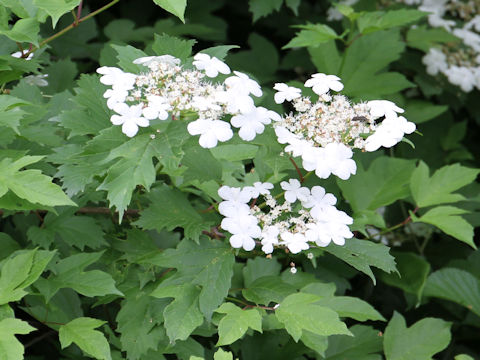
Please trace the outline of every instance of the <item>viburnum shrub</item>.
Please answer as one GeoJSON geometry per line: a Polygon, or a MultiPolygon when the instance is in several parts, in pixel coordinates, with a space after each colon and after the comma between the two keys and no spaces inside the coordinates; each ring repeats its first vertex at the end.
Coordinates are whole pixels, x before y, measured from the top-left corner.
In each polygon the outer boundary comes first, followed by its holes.
{"type": "Polygon", "coordinates": [[[104,3],[60,0],[14,1],[0,2],[0,359],[190,359],[344,359],[385,360],[474,359],[480,355],[474,334],[480,327],[480,257],[476,249],[474,228],[479,225],[480,187],[478,183],[478,78],[475,1],[341,1],[336,4],[301,1],[150,1],[116,0],[104,3]]]}

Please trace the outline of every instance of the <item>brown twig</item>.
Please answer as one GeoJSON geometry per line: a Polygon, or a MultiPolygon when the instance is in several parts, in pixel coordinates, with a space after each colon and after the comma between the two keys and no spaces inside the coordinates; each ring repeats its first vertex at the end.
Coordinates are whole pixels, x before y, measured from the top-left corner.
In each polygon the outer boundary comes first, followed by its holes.
{"type": "Polygon", "coordinates": [[[303,183],[305,179],[302,174],[299,168],[292,157],[290,157],[290,160],[294,166],[297,172],[297,173],[299,176],[300,183],[303,183]]]}

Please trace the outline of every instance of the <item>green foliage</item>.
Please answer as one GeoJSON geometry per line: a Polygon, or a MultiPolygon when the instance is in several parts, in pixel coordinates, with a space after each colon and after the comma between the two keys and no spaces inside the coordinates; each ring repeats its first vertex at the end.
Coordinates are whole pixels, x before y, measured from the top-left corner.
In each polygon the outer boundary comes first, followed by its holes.
{"type": "Polygon", "coordinates": [[[241,338],[249,328],[251,328],[262,333],[262,317],[257,309],[243,310],[231,303],[224,303],[214,312],[225,314],[225,315],[220,321],[218,326],[219,338],[217,346],[221,346],[230,344],[241,338]]]}
{"type": "Polygon", "coordinates": [[[20,341],[13,335],[18,334],[28,334],[36,329],[26,322],[15,318],[5,318],[0,321],[0,352],[5,360],[20,360],[24,358],[24,348],[20,341]]]}

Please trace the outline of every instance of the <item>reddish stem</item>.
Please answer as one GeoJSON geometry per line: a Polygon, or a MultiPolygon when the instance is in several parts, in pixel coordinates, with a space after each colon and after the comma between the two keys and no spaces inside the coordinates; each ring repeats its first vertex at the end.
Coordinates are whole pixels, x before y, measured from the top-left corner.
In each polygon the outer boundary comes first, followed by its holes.
{"type": "Polygon", "coordinates": [[[290,157],[290,160],[294,166],[297,172],[297,173],[299,176],[300,183],[303,183],[305,179],[304,178],[299,168],[292,157],[290,157]]]}

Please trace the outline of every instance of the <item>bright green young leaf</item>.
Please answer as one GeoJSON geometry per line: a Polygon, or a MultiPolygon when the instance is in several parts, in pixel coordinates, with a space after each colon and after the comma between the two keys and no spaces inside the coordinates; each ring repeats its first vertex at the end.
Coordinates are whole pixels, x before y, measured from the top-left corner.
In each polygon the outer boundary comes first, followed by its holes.
{"type": "Polygon", "coordinates": [[[432,318],[424,318],[407,328],[405,320],[399,313],[395,312],[386,329],[384,335],[384,349],[387,360],[409,360],[413,359],[420,360],[431,360],[433,355],[441,351],[447,347],[451,338],[450,330],[451,324],[440,319],[432,318]]]}
{"type": "Polygon", "coordinates": [[[329,308],[337,312],[340,317],[346,317],[354,319],[358,321],[365,321],[369,320],[378,321],[386,321],[383,316],[368,303],[356,297],[340,296],[335,297],[327,297],[319,300],[316,304],[329,308]]]}
{"type": "Polygon", "coordinates": [[[77,6],[82,0],[34,0],[34,4],[39,8],[45,10],[47,14],[51,16],[52,20],[52,26],[55,28],[58,21],[61,16],[69,12],[77,6]]]}
{"type": "Polygon", "coordinates": [[[31,43],[38,47],[39,45],[38,41],[38,37],[40,29],[38,20],[34,18],[26,18],[17,20],[11,29],[4,29],[0,28],[0,34],[6,35],[10,39],[20,43],[31,43]]]}
{"type": "Polygon", "coordinates": [[[258,278],[245,288],[242,290],[242,294],[246,299],[255,303],[267,305],[272,302],[279,303],[284,300],[285,297],[295,292],[295,287],[282,281],[276,276],[265,276],[258,278]]]}
{"type": "Polygon", "coordinates": [[[42,174],[40,170],[32,169],[20,171],[20,169],[30,164],[40,161],[44,157],[40,156],[26,156],[13,162],[8,158],[0,161],[0,197],[6,193],[6,189],[9,189],[19,197],[33,203],[49,206],[54,206],[65,205],[76,206],[76,204],[65,195],[59,186],[53,183],[51,178],[42,174]]]}
{"type": "Polygon", "coordinates": [[[428,296],[435,297],[455,302],[467,308],[476,314],[480,316],[480,289],[479,280],[472,274],[464,270],[453,268],[443,268],[429,275],[424,291],[424,296],[428,296]]]}
{"type": "Polygon", "coordinates": [[[15,97],[10,95],[0,95],[0,126],[10,128],[18,134],[19,132],[18,128],[20,124],[20,120],[25,117],[27,113],[18,106],[31,104],[29,102],[15,97]]]}
{"type": "Polygon", "coordinates": [[[395,252],[394,255],[397,266],[398,273],[380,273],[379,275],[382,281],[391,286],[393,286],[401,289],[408,293],[416,295],[419,302],[430,271],[430,264],[425,259],[414,253],[406,252],[395,252]]]}
{"type": "Polygon", "coordinates": [[[283,0],[249,0],[249,9],[253,16],[253,22],[255,22],[262,17],[264,17],[270,14],[274,11],[278,11],[282,5],[283,0]]]}
{"type": "Polygon", "coordinates": [[[244,310],[231,303],[224,303],[214,312],[226,314],[220,321],[218,327],[219,339],[216,345],[217,346],[229,345],[242,337],[246,332],[250,328],[259,332],[262,332],[262,317],[257,309],[252,309],[244,310]]]}
{"type": "Polygon", "coordinates": [[[447,234],[457,239],[466,243],[475,249],[477,249],[473,239],[474,235],[474,230],[471,224],[459,215],[467,213],[468,211],[452,206],[439,206],[430,210],[422,216],[418,218],[414,218],[414,222],[421,222],[430,224],[435,226],[447,234]]]}
{"type": "Polygon", "coordinates": [[[196,42],[195,40],[185,40],[165,34],[160,35],[154,34],[154,41],[152,47],[153,51],[158,55],[170,55],[174,56],[178,58],[184,62],[187,58],[191,56],[192,49],[196,42]]]}
{"type": "Polygon", "coordinates": [[[389,248],[381,243],[376,243],[368,241],[355,239],[349,239],[344,246],[339,246],[332,244],[325,248],[326,251],[341,259],[358,270],[368,275],[375,284],[376,282],[375,278],[371,269],[371,265],[389,273],[396,271],[395,258],[389,254],[389,248]]]}
{"type": "Polygon", "coordinates": [[[185,231],[185,238],[193,239],[198,242],[199,237],[204,230],[208,231],[213,223],[204,219],[197,210],[194,209],[188,200],[187,195],[176,189],[168,187],[167,185],[162,185],[152,190],[149,197],[151,205],[142,212],[140,218],[135,224],[144,229],[156,229],[158,232],[164,229],[171,230],[177,227],[182,227],[185,231]]]}
{"type": "Polygon", "coordinates": [[[26,250],[13,257],[6,260],[1,268],[0,277],[0,305],[19,300],[28,293],[24,289],[36,281],[40,276],[52,258],[55,252],[39,250],[26,250]]]}
{"type": "MultiPolygon", "coordinates": [[[[170,279],[180,278],[183,281],[190,281],[190,283],[202,286],[199,298],[200,311],[209,319],[214,310],[217,309],[227,295],[231,284],[231,279],[233,275],[233,266],[235,259],[231,247],[219,241],[202,238],[198,244],[192,241],[186,239],[182,240],[176,249],[169,249],[163,252],[158,257],[148,260],[153,264],[164,267],[169,267],[178,268],[178,273],[170,279]]],[[[160,284],[159,290],[161,290],[162,284],[160,284]]]]}
{"type": "Polygon", "coordinates": [[[407,160],[383,156],[375,159],[367,170],[362,168],[361,164],[357,164],[357,173],[347,181],[337,179],[337,183],[341,190],[344,196],[349,202],[353,210],[357,212],[364,210],[375,210],[380,207],[388,205],[399,199],[406,198],[410,193],[408,186],[412,172],[415,168],[415,162],[412,160],[407,160]]]}
{"type": "Polygon", "coordinates": [[[330,40],[315,47],[309,47],[308,50],[312,62],[315,66],[318,71],[328,74],[338,74],[339,66],[342,60],[339,52],[336,45],[335,40],[330,40]]]}
{"type": "Polygon", "coordinates": [[[468,355],[464,354],[460,354],[455,356],[454,360],[474,360],[474,358],[468,355]]]}
{"type": "Polygon", "coordinates": [[[187,3],[187,1],[185,0],[153,0],[155,4],[156,4],[165,10],[176,16],[183,22],[185,22],[184,16],[187,3]]]}
{"type": "Polygon", "coordinates": [[[103,333],[94,329],[101,326],[106,322],[100,320],[86,317],[82,317],[71,321],[66,324],[61,326],[59,330],[59,337],[62,348],[68,347],[70,344],[74,343],[88,355],[100,360],[112,360],[109,344],[103,333]]]}
{"type": "Polygon", "coordinates": [[[318,335],[309,331],[305,330],[302,330],[302,335],[300,339],[303,344],[309,348],[313,350],[319,354],[323,357],[325,355],[325,351],[328,347],[329,346],[328,341],[329,337],[327,336],[318,335]]]}
{"type": "Polygon", "coordinates": [[[20,341],[13,335],[18,334],[28,334],[36,329],[31,326],[26,322],[19,319],[13,318],[6,318],[0,321],[0,353],[2,356],[2,360],[24,360],[24,347],[20,341]]]}
{"type": "Polygon", "coordinates": [[[354,336],[338,335],[334,335],[328,338],[328,347],[325,353],[325,360],[361,359],[364,360],[381,360],[381,355],[374,355],[382,351],[382,338],[380,332],[371,327],[362,325],[355,325],[349,329],[354,336]]]}
{"type": "Polygon", "coordinates": [[[351,334],[343,322],[340,321],[336,312],[328,308],[314,304],[321,298],[313,294],[297,293],[288,296],[282,301],[276,310],[275,314],[279,321],[284,324],[286,330],[297,343],[300,338],[304,329],[318,335],[327,335],[344,334],[348,335],[351,334]]]}
{"type": "Polygon", "coordinates": [[[148,56],[144,52],[129,45],[125,46],[111,44],[111,47],[117,52],[118,65],[126,72],[138,73],[145,69],[142,65],[133,64],[133,61],[138,58],[148,56]]]}
{"type": "Polygon", "coordinates": [[[417,21],[427,15],[427,13],[412,9],[402,9],[398,10],[382,11],[370,12],[366,12],[357,18],[357,25],[361,33],[365,34],[381,30],[384,30],[409,24],[417,21]]]}
{"type": "Polygon", "coordinates": [[[305,25],[297,25],[294,27],[301,29],[292,40],[281,49],[284,49],[300,47],[315,47],[321,44],[329,41],[334,39],[338,39],[339,37],[335,31],[327,25],[321,24],[309,24],[305,25]]]}
{"type": "Polygon", "coordinates": [[[472,183],[480,172],[480,170],[464,167],[458,164],[448,165],[437,170],[430,178],[428,166],[421,160],[419,164],[413,173],[411,178],[410,185],[412,195],[418,207],[424,207],[441,204],[461,201],[465,198],[459,194],[452,194],[452,192],[461,188],[468,184],[472,183]]]}
{"type": "Polygon", "coordinates": [[[215,352],[214,356],[214,360],[233,360],[233,356],[231,352],[224,351],[224,350],[220,348],[215,352]]]}

